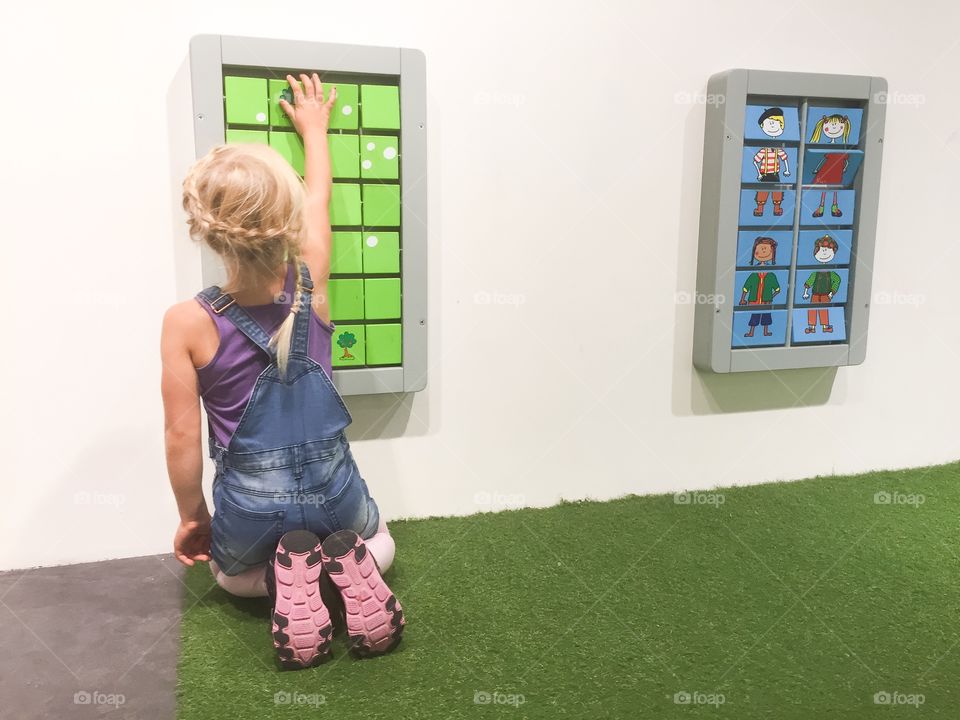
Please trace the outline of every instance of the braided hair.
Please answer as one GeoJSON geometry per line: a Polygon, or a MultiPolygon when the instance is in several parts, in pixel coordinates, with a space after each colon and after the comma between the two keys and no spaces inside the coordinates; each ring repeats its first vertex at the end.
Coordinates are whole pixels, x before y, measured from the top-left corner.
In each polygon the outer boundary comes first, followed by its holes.
{"type": "Polygon", "coordinates": [[[223,261],[229,277],[222,290],[229,293],[262,287],[278,277],[278,270],[290,261],[294,264],[296,285],[290,312],[271,340],[271,347],[275,349],[281,376],[286,374],[295,317],[303,303],[302,273],[300,267],[303,220],[304,183],[290,165],[272,148],[265,144],[217,145],[194,164],[183,181],[182,205],[187,214],[187,224],[192,238],[209,246],[223,261]]]}

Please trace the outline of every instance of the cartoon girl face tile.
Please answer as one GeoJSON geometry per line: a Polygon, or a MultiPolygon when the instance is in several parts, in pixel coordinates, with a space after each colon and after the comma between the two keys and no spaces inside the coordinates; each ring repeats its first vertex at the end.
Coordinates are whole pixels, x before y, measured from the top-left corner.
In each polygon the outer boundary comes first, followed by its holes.
{"type": "Polygon", "coordinates": [[[823,145],[856,145],[859,141],[859,130],[863,116],[863,110],[859,108],[827,107],[809,107],[807,115],[807,127],[810,133],[808,143],[823,145]]]}
{"type": "Polygon", "coordinates": [[[751,261],[751,265],[776,265],[776,259],[777,241],[770,237],[761,236],[756,238],[754,242],[751,261]]]}
{"type": "Polygon", "coordinates": [[[842,138],[842,142],[846,144],[849,138],[851,126],[851,122],[849,117],[845,115],[834,114],[823,116],[819,119],[814,127],[811,137],[810,142],[815,143],[821,142],[821,135],[826,136],[828,143],[833,143],[842,138]]]}

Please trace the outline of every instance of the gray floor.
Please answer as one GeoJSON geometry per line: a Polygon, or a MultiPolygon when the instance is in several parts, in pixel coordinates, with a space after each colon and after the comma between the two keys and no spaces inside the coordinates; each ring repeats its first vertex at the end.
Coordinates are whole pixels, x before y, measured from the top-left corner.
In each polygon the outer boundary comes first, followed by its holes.
{"type": "Polygon", "coordinates": [[[175,716],[175,687],[182,590],[182,567],[170,554],[87,564],[0,573],[0,718],[112,718],[164,720],[175,716]]]}

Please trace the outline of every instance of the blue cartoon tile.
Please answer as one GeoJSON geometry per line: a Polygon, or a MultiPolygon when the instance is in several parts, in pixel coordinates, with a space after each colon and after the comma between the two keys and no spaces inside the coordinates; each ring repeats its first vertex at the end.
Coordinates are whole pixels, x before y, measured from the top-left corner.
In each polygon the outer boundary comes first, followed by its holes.
{"type": "Polygon", "coordinates": [[[798,235],[797,266],[814,266],[818,265],[841,266],[850,265],[851,259],[852,229],[822,229],[818,230],[801,230],[798,235]]]}
{"type": "Polygon", "coordinates": [[[799,116],[797,107],[769,105],[748,105],[745,109],[745,116],[744,139],[765,140],[774,139],[782,141],[799,141],[799,116]]]}
{"type": "Polygon", "coordinates": [[[794,290],[794,305],[812,305],[828,303],[837,303],[842,304],[846,302],[849,285],[849,268],[798,268],[796,272],[796,286],[794,290]]]}
{"type": "Polygon", "coordinates": [[[818,308],[814,307],[793,310],[792,321],[792,344],[835,342],[846,340],[845,311],[843,307],[834,306],[818,308]]]}
{"type": "Polygon", "coordinates": [[[826,227],[852,225],[854,220],[855,199],[856,190],[821,190],[810,188],[804,188],[801,197],[800,224],[804,226],[815,225],[822,225],[826,227]]]}
{"type": "Polygon", "coordinates": [[[803,185],[852,185],[860,168],[863,157],[863,150],[835,150],[823,148],[813,148],[807,147],[804,153],[803,185]]]}
{"type": "Polygon", "coordinates": [[[863,111],[857,108],[844,108],[824,106],[809,106],[807,114],[806,125],[807,143],[825,145],[857,145],[859,141],[863,111]]]}
{"type": "Polygon", "coordinates": [[[738,267],[755,266],[788,267],[791,263],[792,249],[792,231],[739,231],[738,236],[736,263],[738,267]]]}
{"type": "Polygon", "coordinates": [[[740,226],[752,226],[764,228],[785,228],[792,227],[796,192],[792,190],[773,189],[769,190],[742,190],[740,199],[739,222],[740,226]]]}
{"type": "Polygon", "coordinates": [[[733,314],[732,347],[737,348],[757,347],[779,345],[785,345],[788,310],[767,310],[758,312],[746,310],[737,310],[733,314]]]}
{"type": "Polygon", "coordinates": [[[768,270],[763,267],[752,271],[737,271],[735,275],[734,296],[736,300],[736,308],[742,308],[753,305],[786,305],[789,282],[789,270],[768,270]]]}
{"type": "Polygon", "coordinates": [[[741,175],[741,183],[795,183],[795,170],[797,166],[797,149],[790,147],[760,146],[745,146],[743,152],[741,175]]]}

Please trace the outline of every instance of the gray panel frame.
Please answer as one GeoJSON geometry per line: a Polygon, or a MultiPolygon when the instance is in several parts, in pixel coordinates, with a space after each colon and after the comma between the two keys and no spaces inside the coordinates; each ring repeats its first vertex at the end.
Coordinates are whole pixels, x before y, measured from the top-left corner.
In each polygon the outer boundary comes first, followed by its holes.
{"type": "MultiPolygon", "coordinates": [[[[314,69],[325,71],[400,76],[401,140],[402,323],[402,363],[401,367],[333,369],[333,381],[341,395],[412,392],[426,388],[428,365],[427,342],[427,168],[426,61],[422,51],[412,49],[218,35],[198,35],[191,38],[189,48],[194,119],[195,155],[199,159],[213,147],[225,142],[222,72],[223,65],[314,69]]],[[[201,252],[202,274],[204,285],[221,284],[225,278],[225,271],[216,254],[202,245],[201,252]]]]}
{"type": "MultiPolygon", "coordinates": [[[[719,373],[851,365],[864,362],[872,285],[872,268],[875,247],[885,113],[886,79],[874,77],[732,69],[711,76],[707,88],[708,96],[724,99],[706,106],[695,316],[693,360],[695,367],[719,373]],[[736,248],[739,223],[739,200],[745,109],[748,95],[791,96],[827,101],[855,100],[865,102],[862,125],[864,158],[854,188],[857,192],[853,245],[855,252],[850,264],[852,291],[847,304],[848,342],[825,345],[731,349],[734,300],[731,295],[736,264],[736,248]]],[[[802,180],[798,167],[798,207],[802,180]]]]}

